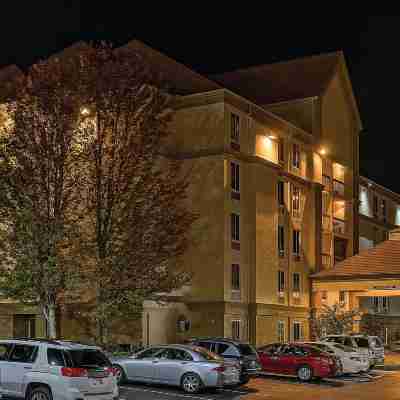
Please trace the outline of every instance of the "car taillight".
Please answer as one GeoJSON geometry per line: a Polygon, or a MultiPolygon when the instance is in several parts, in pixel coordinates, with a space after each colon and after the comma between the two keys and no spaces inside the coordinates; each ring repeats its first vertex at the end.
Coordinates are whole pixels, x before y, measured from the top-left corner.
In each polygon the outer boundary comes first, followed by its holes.
{"type": "Polygon", "coordinates": [[[335,364],[335,360],[333,358],[329,358],[328,360],[328,364],[332,365],[335,364]]]}
{"type": "Polygon", "coordinates": [[[77,368],[63,367],[62,366],[61,371],[62,376],[69,377],[86,377],[88,376],[88,372],[87,369],[83,368],[77,368]]]}
{"type": "Polygon", "coordinates": [[[219,366],[212,369],[215,371],[220,372],[224,372],[225,370],[225,366],[219,366]]]}
{"type": "Polygon", "coordinates": [[[118,368],[113,367],[109,367],[107,369],[106,367],[106,371],[110,374],[109,375],[117,376],[118,372],[118,368]]]}

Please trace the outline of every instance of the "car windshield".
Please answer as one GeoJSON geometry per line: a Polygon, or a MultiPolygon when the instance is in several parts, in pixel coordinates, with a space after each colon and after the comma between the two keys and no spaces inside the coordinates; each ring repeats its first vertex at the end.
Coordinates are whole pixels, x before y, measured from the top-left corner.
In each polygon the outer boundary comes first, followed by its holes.
{"type": "Polygon", "coordinates": [[[224,359],[222,358],[216,354],[209,351],[201,347],[196,347],[192,350],[194,351],[207,361],[221,361],[224,359]]]}
{"type": "Polygon", "coordinates": [[[254,348],[251,346],[247,344],[239,344],[235,346],[240,350],[241,355],[247,356],[251,355],[255,355],[257,354],[254,348]]]}
{"type": "Polygon", "coordinates": [[[308,343],[309,346],[316,348],[323,351],[324,352],[332,352],[332,349],[327,345],[320,343],[308,343]]]}
{"type": "Polygon", "coordinates": [[[383,344],[382,340],[380,338],[376,337],[377,338],[373,338],[372,343],[373,346],[378,347],[384,347],[383,344]]]}
{"type": "Polygon", "coordinates": [[[110,361],[107,358],[101,351],[94,349],[86,349],[82,350],[69,350],[65,352],[68,356],[68,362],[69,366],[74,367],[107,367],[111,365],[110,361]]]}
{"type": "Polygon", "coordinates": [[[334,347],[339,349],[343,351],[348,353],[350,352],[354,352],[354,349],[348,346],[345,346],[341,344],[337,343],[331,345],[335,346],[334,347]]]}
{"type": "Polygon", "coordinates": [[[357,337],[354,338],[358,346],[363,348],[367,348],[369,347],[369,343],[367,338],[357,337]]]}

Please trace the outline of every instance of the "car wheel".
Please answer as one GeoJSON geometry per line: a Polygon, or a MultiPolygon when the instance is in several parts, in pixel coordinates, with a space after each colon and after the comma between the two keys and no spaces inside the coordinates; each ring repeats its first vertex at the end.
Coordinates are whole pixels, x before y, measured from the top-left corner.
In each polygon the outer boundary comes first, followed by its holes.
{"type": "Polygon", "coordinates": [[[313,373],[311,367],[307,365],[303,365],[297,370],[297,374],[298,378],[301,382],[310,382],[313,377],[313,373]]]}
{"type": "Polygon", "coordinates": [[[28,398],[30,400],[52,400],[52,396],[51,392],[48,388],[43,386],[40,386],[30,390],[28,398]]]}
{"type": "Polygon", "coordinates": [[[113,367],[115,371],[115,376],[119,385],[125,383],[126,381],[126,376],[125,372],[121,366],[117,365],[113,365],[113,367]]]}
{"type": "Polygon", "coordinates": [[[202,386],[202,382],[200,378],[197,374],[193,373],[187,373],[182,377],[181,384],[182,389],[187,393],[197,393],[201,390],[202,386]]]}

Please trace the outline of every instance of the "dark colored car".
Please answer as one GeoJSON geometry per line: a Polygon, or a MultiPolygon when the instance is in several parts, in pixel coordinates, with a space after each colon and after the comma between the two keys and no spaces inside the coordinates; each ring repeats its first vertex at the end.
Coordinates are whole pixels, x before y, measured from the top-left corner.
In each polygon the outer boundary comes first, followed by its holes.
{"type": "Polygon", "coordinates": [[[275,343],[259,348],[258,351],[263,371],[274,374],[297,376],[300,380],[305,382],[317,378],[328,378],[337,375],[337,364],[335,358],[315,347],[303,344],[293,343],[295,344],[285,344],[275,343]]]}
{"type": "Polygon", "coordinates": [[[202,339],[192,339],[186,342],[189,344],[202,347],[212,352],[217,354],[226,360],[235,362],[239,365],[240,373],[240,384],[247,384],[251,378],[256,376],[261,370],[260,360],[257,352],[250,344],[229,339],[223,338],[204,338],[202,339]]]}

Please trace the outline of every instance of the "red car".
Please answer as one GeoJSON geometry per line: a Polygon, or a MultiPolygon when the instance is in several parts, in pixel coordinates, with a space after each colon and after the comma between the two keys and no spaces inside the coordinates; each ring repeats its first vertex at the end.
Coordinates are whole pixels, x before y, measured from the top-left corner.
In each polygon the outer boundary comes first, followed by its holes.
{"type": "Polygon", "coordinates": [[[314,378],[326,378],[335,376],[337,372],[337,364],[335,358],[317,348],[307,345],[295,343],[291,344],[281,344],[275,343],[259,348],[258,352],[263,371],[274,374],[279,374],[296,376],[303,382],[309,381],[314,378]]]}

